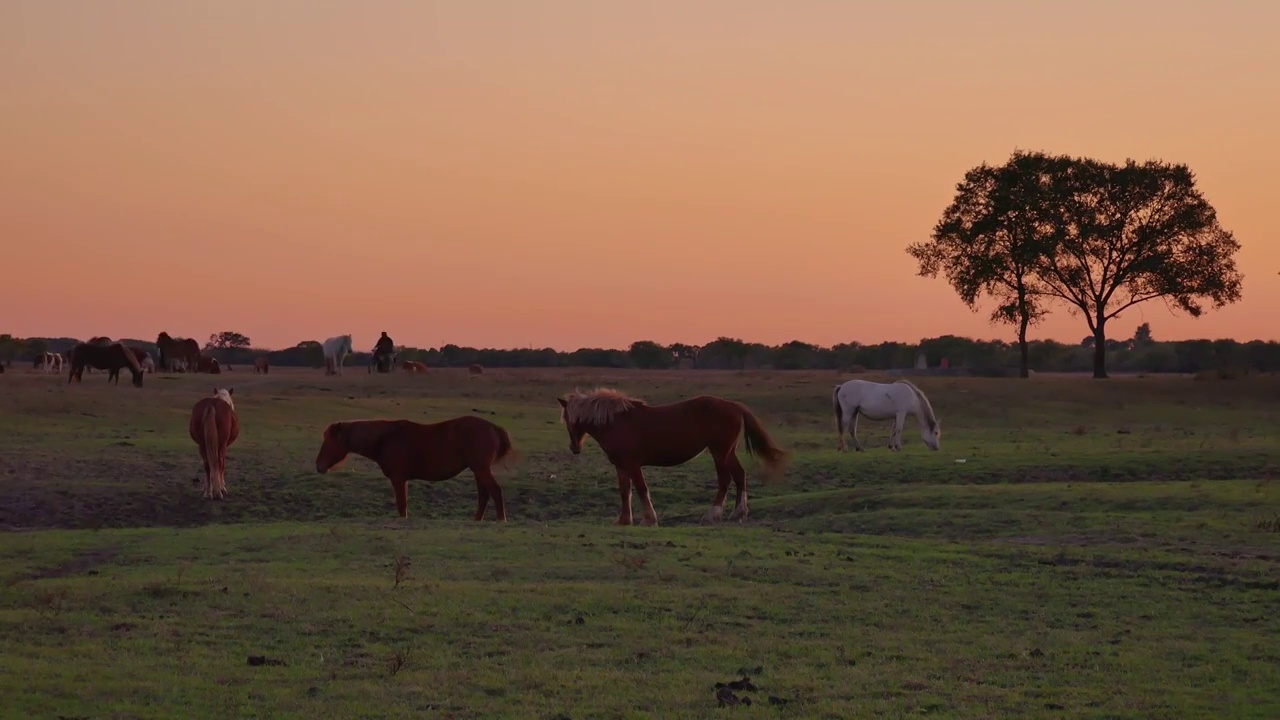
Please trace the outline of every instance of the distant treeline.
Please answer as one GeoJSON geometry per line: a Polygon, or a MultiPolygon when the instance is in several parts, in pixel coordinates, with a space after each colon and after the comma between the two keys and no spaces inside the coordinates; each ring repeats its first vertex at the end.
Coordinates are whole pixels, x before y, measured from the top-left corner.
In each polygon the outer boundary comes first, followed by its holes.
{"type": "MultiPolygon", "coordinates": [[[[527,367],[586,367],[660,369],[769,369],[790,370],[823,369],[851,371],[913,368],[922,352],[929,367],[936,368],[944,361],[958,372],[997,376],[1016,374],[1019,357],[1016,343],[948,336],[925,339],[917,344],[890,342],[875,344],[847,343],[828,348],[798,341],[772,346],[723,337],[702,346],[637,341],[627,349],[583,348],[566,353],[552,349],[496,349],[463,347],[451,344],[431,349],[401,347],[396,360],[413,359],[434,367],[464,367],[475,364],[496,368],[527,367]]],[[[1270,372],[1280,370],[1280,342],[1215,340],[1156,341],[1146,324],[1129,340],[1107,340],[1108,365],[1118,371],[1156,373],[1168,372],[1187,373],[1220,370],[1270,372]]],[[[270,350],[241,347],[205,348],[204,352],[231,366],[251,366],[255,357],[266,355],[273,366],[323,367],[323,352],[318,341],[305,341],[288,349],[270,350]]],[[[1029,342],[1030,368],[1042,372],[1087,372],[1093,367],[1093,337],[1074,345],[1045,340],[1029,342]]],[[[0,359],[31,362],[36,352],[69,350],[77,341],[72,338],[39,338],[19,339],[0,335],[0,359]]],[[[370,362],[370,352],[358,352],[348,357],[347,366],[364,366],[370,362]]],[[[156,354],[155,342],[124,338],[120,341],[156,354]]]]}

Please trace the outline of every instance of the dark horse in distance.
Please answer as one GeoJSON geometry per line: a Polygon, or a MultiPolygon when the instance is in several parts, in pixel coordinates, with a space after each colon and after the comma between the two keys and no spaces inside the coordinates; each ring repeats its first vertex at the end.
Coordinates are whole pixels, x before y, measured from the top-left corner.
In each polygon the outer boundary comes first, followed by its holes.
{"type": "Polygon", "coordinates": [[[499,522],[507,520],[502,490],[492,471],[492,467],[508,465],[518,459],[507,430],[489,421],[475,416],[462,416],[434,424],[422,424],[407,420],[362,420],[331,423],[324,432],[323,442],[316,459],[316,471],[323,474],[339,464],[352,452],[374,461],[392,484],[399,516],[403,518],[408,516],[407,484],[409,480],[441,481],[454,478],[467,468],[471,470],[477,483],[478,507],[474,520],[483,520],[489,500],[493,499],[499,522]]]}
{"type": "Polygon", "coordinates": [[[143,387],[144,370],[132,350],[117,342],[106,345],[83,343],[76,345],[71,352],[69,383],[73,380],[77,382],[81,381],[84,368],[91,367],[109,371],[108,381],[114,380],[118,386],[120,369],[127,368],[132,372],[134,386],[139,388],[143,387]]]}
{"type": "Polygon", "coordinates": [[[599,388],[591,392],[571,394],[568,398],[557,398],[561,408],[561,420],[567,426],[572,454],[580,454],[584,437],[591,435],[616,469],[622,509],[615,524],[632,525],[632,482],[642,502],[645,525],[656,525],[658,521],[642,469],[646,466],[671,467],[686,463],[705,451],[710,453],[717,473],[718,489],[704,522],[713,522],[721,519],[730,481],[736,486],[735,508],[729,519],[745,519],[748,513],[746,474],[736,454],[739,436],[743,435],[747,452],[760,460],[770,474],[776,474],[784,468],[788,455],[770,436],[750,409],[741,403],[707,395],[687,399],[673,404],[654,406],[611,389],[599,388]]]}

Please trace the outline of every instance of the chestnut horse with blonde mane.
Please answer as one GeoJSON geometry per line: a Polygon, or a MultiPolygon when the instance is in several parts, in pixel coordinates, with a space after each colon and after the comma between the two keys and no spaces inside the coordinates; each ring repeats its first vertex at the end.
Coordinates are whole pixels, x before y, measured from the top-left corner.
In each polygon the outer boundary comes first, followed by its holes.
{"type": "Polygon", "coordinates": [[[643,471],[644,466],[672,467],[684,464],[705,451],[709,451],[714,462],[718,481],[718,489],[704,522],[714,522],[721,519],[730,481],[736,488],[735,508],[729,519],[745,519],[749,511],[745,470],[735,454],[740,434],[744,437],[747,452],[760,460],[770,475],[784,470],[788,455],[770,436],[756,417],[744,404],[708,395],[699,396],[668,405],[653,406],[612,389],[600,388],[587,393],[575,392],[567,398],[556,398],[561,407],[561,420],[568,428],[570,452],[580,454],[585,435],[594,438],[616,469],[622,508],[615,524],[628,525],[633,524],[632,483],[643,505],[644,525],[657,525],[658,520],[643,471]]]}
{"type": "Polygon", "coordinates": [[[489,500],[493,499],[498,521],[507,519],[502,490],[492,471],[493,466],[506,466],[517,460],[518,455],[506,430],[490,421],[474,416],[461,416],[434,424],[422,424],[407,420],[357,420],[331,423],[324,431],[323,442],[316,459],[316,471],[323,474],[340,464],[351,452],[373,460],[391,482],[399,516],[405,519],[408,515],[407,483],[410,479],[437,482],[454,478],[469,468],[475,477],[478,495],[478,507],[474,520],[483,520],[489,500]]]}
{"type": "Polygon", "coordinates": [[[238,437],[239,425],[233,399],[233,388],[215,388],[213,395],[197,401],[192,410],[189,425],[189,435],[197,443],[204,468],[204,497],[221,499],[228,495],[225,476],[228,448],[238,437]]]}

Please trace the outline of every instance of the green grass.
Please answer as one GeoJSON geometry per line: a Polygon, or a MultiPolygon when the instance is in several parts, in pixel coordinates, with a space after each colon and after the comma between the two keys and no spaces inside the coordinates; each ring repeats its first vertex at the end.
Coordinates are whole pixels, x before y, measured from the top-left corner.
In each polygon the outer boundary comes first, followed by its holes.
{"type": "Polygon", "coordinates": [[[491,371],[481,377],[440,370],[425,378],[292,371],[269,375],[148,376],[146,389],[106,387],[104,375],[86,376],[84,386],[21,371],[0,376],[0,523],[8,529],[0,550],[0,711],[4,717],[261,717],[621,718],[780,717],[1276,718],[1280,709],[1280,489],[1271,477],[1280,464],[1280,378],[1252,377],[1241,380],[1036,378],[1032,380],[921,379],[945,427],[942,452],[929,453],[909,425],[902,454],[887,451],[887,425],[862,422],[863,454],[836,454],[830,399],[834,373],[491,371]],[[593,442],[572,458],[553,398],[570,388],[614,385],[656,402],[707,392],[746,401],[796,457],[786,480],[754,485],[748,523],[700,526],[715,485],[708,459],[648,472],[662,526],[617,528],[614,474],[593,442]],[[508,427],[525,460],[503,477],[510,523],[471,523],[475,489],[470,477],[410,489],[410,519],[397,520],[388,482],[363,458],[323,477],[312,467],[324,425],[338,419],[392,415],[429,421],[474,411],[508,427]],[[214,384],[235,385],[243,436],[231,450],[228,501],[205,501],[192,484],[200,465],[186,426],[190,406],[214,384]],[[752,706],[717,710],[714,684],[738,679],[743,669],[753,678],[752,706]],[[250,655],[286,663],[250,666],[250,655]]]}

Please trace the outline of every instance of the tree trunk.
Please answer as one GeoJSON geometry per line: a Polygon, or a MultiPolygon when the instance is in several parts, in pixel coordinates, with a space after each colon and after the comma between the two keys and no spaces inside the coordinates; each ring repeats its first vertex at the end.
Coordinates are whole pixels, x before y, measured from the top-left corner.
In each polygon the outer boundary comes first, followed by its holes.
{"type": "Polygon", "coordinates": [[[1020,323],[1018,339],[1020,354],[1020,360],[1019,377],[1024,379],[1029,378],[1029,352],[1026,334],[1029,320],[1024,313],[1020,323]]]}
{"type": "Polygon", "coordinates": [[[1094,335],[1094,358],[1093,379],[1107,379],[1108,377],[1106,370],[1106,341],[1104,325],[1104,321],[1100,319],[1095,326],[1094,335]]]}

